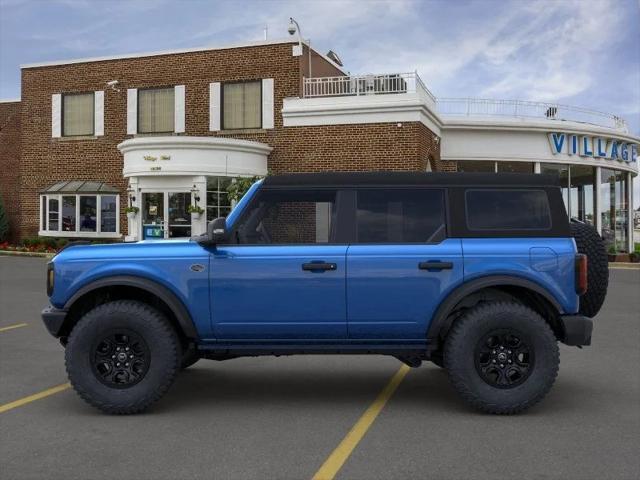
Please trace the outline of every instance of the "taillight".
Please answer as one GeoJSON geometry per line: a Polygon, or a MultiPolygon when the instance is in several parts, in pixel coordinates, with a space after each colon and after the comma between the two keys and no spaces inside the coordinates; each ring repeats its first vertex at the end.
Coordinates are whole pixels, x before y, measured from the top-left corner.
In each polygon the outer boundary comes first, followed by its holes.
{"type": "Polygon", "coordinates": [[[584,295],[587,291],[587,280],[588,282],[587,273],[587,256],[584,254],[577,254],[575,261],[575,290],[578,295],[584,295]]]}
{"type": "Polygon", "coordinates": [[[46,283],[47,295],[50,297],[52,294],[54,286],[54,266],[52,262],[50,262],[47,266],[47,278],[46,283]]]}

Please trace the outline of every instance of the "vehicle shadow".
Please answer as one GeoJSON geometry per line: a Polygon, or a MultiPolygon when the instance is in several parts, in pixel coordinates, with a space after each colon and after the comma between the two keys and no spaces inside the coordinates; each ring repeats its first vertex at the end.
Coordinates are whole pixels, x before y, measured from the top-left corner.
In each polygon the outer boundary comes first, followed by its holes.
{"type": "MultiPolygon", "coordinates": [[[[296,405],[303,405],[309,409],[356,405],[363,408],[371,404],[398,368],[361,368],[324,368],[320,365],[284,369],[264,368],[226,368],[225,362],[207,362],[181,373],[167,396],[153,408],[154,412],[208,408],[213,404],[219,406],[232,405],[234,409],[243,408],[250,410],[267,406],[274,407],[296,405]]],[[[433,413],[438,412],[477,415],[459,396],[450,385],[445,371],[426,362],[422,367],[410,371],[395,393],[392,400],[394,408],[423,410],[427,408],[433,413]]],[[[530,410],[528,415],[545,414],[551,412],[555,414],[576,409],[579,405],[578,399],[589,394],[588,388],[582,383],[559,379],[546,398],[530,410]]]]}
{"type": "MultiPolygon", "coordinates": [[[[198,366],[181,373],[167,396],[155,407],[153,411],[165,410],[204,408],[211,404],[222,405],[226,404],[249,409],[259,407],[298,404],[303,404],[310,409],[318,407],[356,405],[366,408],[382,390],[398,367],[374,369],[357,368],[351,369],[347,366],[343,369],[327,368],[312,366],[284,370],[268,369],[226,369],[224,363],[209,362],[206,367],[198,366]]],[[[450,385],[445,372],[441,369],[426,363],[418,369],[412,369],[394,395],[393,403],[407,407],[418,403],[421,409],[426,405],[451,411],[463,411],[468,410],[450,385]]]]}

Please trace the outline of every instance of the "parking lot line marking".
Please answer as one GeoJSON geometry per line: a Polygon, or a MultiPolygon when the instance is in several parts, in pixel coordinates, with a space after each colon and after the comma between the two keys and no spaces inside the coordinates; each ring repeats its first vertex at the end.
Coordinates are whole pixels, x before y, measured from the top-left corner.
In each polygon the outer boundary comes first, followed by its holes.
{"type": "Polygon", "coordinates": [[[609,268],[611,269],[632,270],[640,270],[640,267],[630,266],[611,266],[610,264],[609,268]]]}
{"type": "Polygon", "coordinates": [[[341,468],[368,430],[411,368],[406,365],[402,365],[394,375],[375,400],[368,408],[348,433],[315,474],[312,480],[332,480],[341,468]]]}
{"type": "Polygon", "coordinates": [[[5,412],[16,408],[32,402],[52,395],[61,392],[70,388],[70,383],[64,383],[66,384],[59,385],[35,394],[28,396],[0,406],[0,414],[5,412]]]}
{"type": "Polygon", "coordinates": [[[0,328],[0,332],[2,332],[18,328],[24,327],[28,325],[27,323],[22,323],[18,324],[12,325],[9,326],[0,328]]]}

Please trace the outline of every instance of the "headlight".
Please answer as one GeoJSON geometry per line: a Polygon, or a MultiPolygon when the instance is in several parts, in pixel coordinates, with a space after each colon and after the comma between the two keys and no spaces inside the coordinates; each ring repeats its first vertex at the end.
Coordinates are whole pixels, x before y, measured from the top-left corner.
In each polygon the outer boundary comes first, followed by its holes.
{"type": "Polygon", "coordinates": [[[52,295],[54,286],[54,279],[55,275],[54,270],[54,265],[51,261],[47,265],[47,275],[46,284],[47,294],[49,297],[52,295]]]}

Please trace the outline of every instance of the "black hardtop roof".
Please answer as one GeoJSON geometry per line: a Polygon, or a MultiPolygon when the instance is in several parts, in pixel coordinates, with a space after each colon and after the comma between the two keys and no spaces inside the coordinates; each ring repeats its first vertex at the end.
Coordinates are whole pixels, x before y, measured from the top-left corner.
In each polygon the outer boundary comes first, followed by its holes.
{"type": "Polygon", "coordinates": [[[303,173],[276,175],[270,175],[264,178],[263,186],[342,186],[377,185],[381,186],[410,185],[465,186],[519,186],[559,186],[559,180],[557,176],[551,175],[515,173],[448,173],[394,172],[328,172],[324,173],[303,173]]]}

